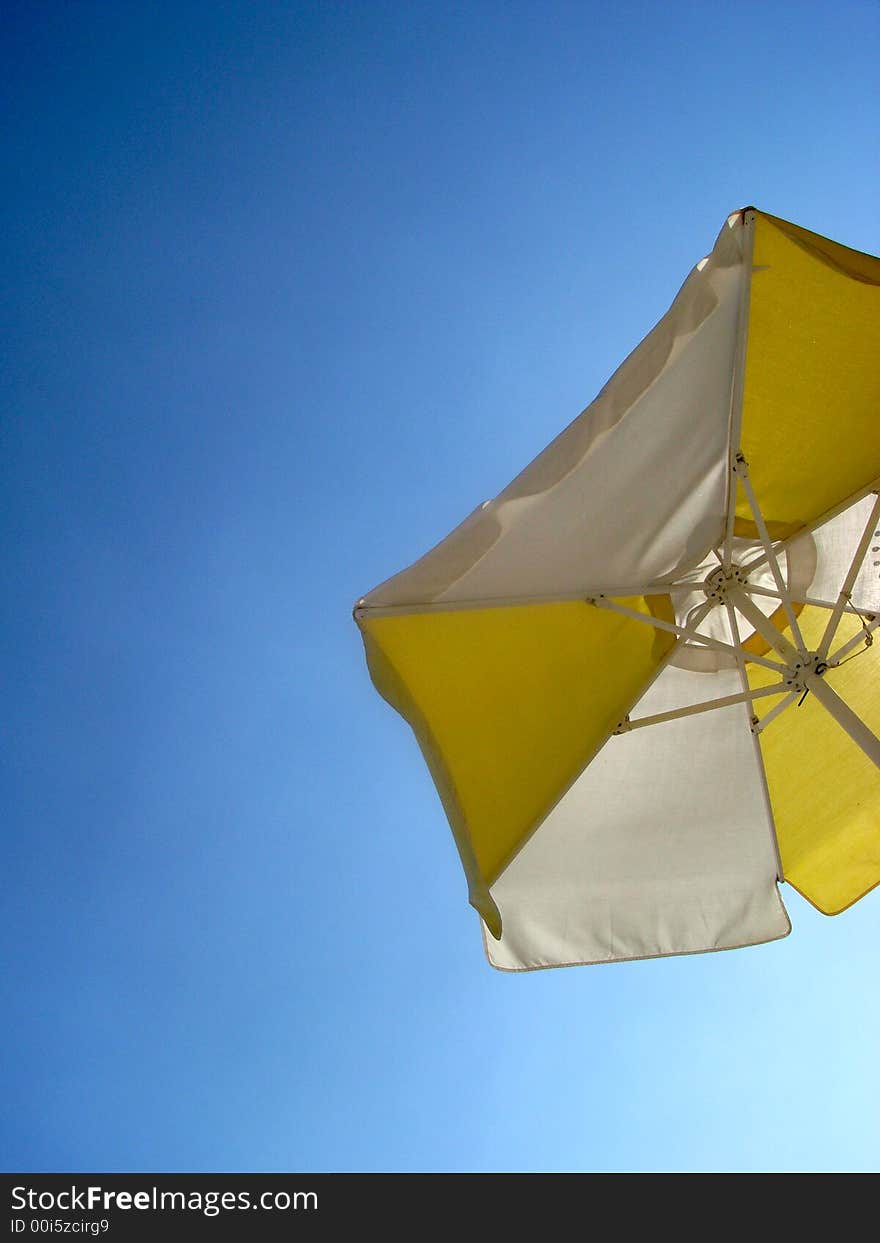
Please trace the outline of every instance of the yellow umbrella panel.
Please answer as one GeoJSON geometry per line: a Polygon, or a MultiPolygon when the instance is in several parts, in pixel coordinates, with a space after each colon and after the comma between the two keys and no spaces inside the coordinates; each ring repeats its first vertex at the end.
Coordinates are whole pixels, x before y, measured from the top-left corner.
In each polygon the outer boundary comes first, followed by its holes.
{"type": "Polygon", "coordinates": [[[696,265],[666,315],[581,415],[495,499],[484,504],[421,560],[360,599],[355,610],[374,684],[413,728],[447,813],[492,964],[512,970],[733,948],[779,938],[790,930],[777,885],[785,877],[822,910],[839,911],[880,880],[880,836],[876,829],[880,713],[874,710],[872,632],[880,611],[880,507],[873,492],[880,466],[880,262],[752,209],[730,216],[709,256],[696,265]]]}

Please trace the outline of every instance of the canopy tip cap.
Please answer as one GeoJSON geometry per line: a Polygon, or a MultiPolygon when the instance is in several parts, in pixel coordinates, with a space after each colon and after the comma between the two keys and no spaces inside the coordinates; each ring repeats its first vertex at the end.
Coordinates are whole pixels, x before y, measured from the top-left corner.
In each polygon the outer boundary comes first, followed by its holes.
{"type": "Polygon", "coordinates": [[[476,909],[488,930],[496,941],[500,941],[502,936],[502,921],[500,913],[496,904],[487,889],[483,894],[469,894],[470,904],[476,909]]]}
{"type": "Polygon", "coordinates": [[[746,224],[757,213],[758,209],[752,205],[748,205],[731,213],[727,219],[727,224],[730,229],[746,224]]]}

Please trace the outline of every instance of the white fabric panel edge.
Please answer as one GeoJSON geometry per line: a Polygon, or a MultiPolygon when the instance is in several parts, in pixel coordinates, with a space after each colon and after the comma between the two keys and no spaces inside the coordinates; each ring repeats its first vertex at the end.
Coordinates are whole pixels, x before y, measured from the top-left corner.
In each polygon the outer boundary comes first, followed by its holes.
{"type": "MultiPolygon", "coordinates": [[[[765,943],[785,937],[792,929],[777,886],[773,832],[764,806],[755,752],[743,704],[612,737],[491,889],[502,914],[504,933],[500,942],[484,934],[484,950],[491,965],[504,971],[520,971],[701,953],[765,943]]],[[[633,713],[634,718],[739,691],[737,673],[727,670],[708,675],[669,667],[663,671],[633,713]]]]}
{"type": "Polygon", "coordinates": [[[742,221],[737,213],[726,222],[711,253],[694,268],[665,316],[617,370],[594,401],[494,500],[486,502],[420,560],[375,588],[359,602],[369,608],[560,594],[587,589],[609,591],[670,575],[702,560],[724,522],[732,370],[738,332],[739,291],[744,278],[742,221]]]}

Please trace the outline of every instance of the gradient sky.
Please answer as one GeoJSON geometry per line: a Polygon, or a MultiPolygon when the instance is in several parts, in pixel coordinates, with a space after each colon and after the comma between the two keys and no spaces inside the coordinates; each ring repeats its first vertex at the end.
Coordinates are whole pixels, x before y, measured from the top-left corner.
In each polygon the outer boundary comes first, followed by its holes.
{"type": "Polygon", "coordinates": [[[359,595],[415,558],[515,474],[582,409],[662,313],[731,211],[748,203],[877,254],[880,6],[872,1],[698,3],[39,3],[6,3],[1,34],[4,170],[2,545],[4,685],[0,1167],[6,1170],[871,1170],[879,1166],[880,891],[831,920],[784,888],[794,934],[771,946],[714,955],[506,977],[488,968],[449,829],[412,736],[370,686],[350,608],[359,595]]]}

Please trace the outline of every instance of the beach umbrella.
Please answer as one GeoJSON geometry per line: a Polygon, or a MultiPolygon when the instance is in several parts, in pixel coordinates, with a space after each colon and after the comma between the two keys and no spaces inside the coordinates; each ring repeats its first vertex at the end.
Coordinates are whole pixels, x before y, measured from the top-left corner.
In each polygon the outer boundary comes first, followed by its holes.
{"type": "Polygon", "coordinates": [[[749,207],[728,217],[710,254],[695,266],[666,314],[585,410],[496,498],[486,502],[425,556],[360,599],[354,609],[374,685],[413,729],[449,819],[491,964],[509,971],[739,948],[784,937],[791,929],[778,886],[784,880],[827,915],[844,910],[880,881],[880,648],[872,643],[880,606],[880,260],[749,207]]]}

